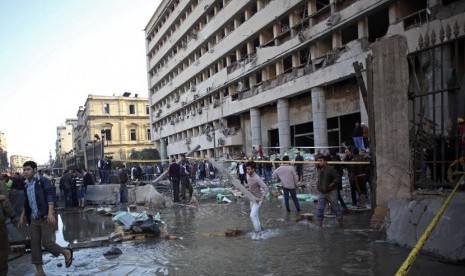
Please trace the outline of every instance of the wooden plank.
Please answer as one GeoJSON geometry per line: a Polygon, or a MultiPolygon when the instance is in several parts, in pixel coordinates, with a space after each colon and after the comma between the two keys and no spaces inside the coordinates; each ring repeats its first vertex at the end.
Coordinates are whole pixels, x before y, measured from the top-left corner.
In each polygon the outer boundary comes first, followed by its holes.
{"type": "Polygon", "coordinates": [[[228,171],[220,164],[213,160],[209,159],[208,159],[211,164],[219,171],[225,176],[227,177],[229,182],[236,188],[245,195],[248,199],[252,201],[256,201],[257,199],[250,191],[241,184],[239,180],[231,175],[229,171],[228,171]]]}

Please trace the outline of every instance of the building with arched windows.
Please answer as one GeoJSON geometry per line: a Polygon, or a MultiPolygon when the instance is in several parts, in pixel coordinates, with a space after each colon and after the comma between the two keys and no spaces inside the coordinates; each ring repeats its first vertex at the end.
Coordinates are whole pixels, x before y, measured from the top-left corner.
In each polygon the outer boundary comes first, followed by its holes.
{"type": "Polygon", "coordinates": [[[126,92],[121,96],[109,96],[89,95],[86,100],[84,106],[79,107],[77,115],[77,123],[73,129],[73,147],[70,151],[65,153],[66,164],[63,164],[64,168],[80,168],[87,167],[91,169],[96,169],[96,162],[101,155],[109,156],[115,160],[125,160],[129,159],[132,152],[155,147],[151,141],[151,131],[149,119],[149,114],[148,99],[144,97],[139,97],[136,93],[133,97],[130,92],[126,92]]]}

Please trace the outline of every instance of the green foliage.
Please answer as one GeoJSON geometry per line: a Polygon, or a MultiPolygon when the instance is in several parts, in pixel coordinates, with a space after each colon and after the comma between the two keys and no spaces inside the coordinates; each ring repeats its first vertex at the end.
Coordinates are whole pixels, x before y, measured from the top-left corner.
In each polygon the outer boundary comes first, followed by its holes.
{"type": "MultiPolygon", "coordinates": [[[[130,159],[133,160],[138,160],[142,161],[140,163],[147,163],[143,161],[150,160],[158,160],[160,159],[160,155],[158,150],[156,149],[145,149],[141,151],[133,151],[130,155],[130,159]]],[[[136,166],[140,164],[138,163],[140,162],[128,162],[126,165],[127,168],[131,168],[132,166],[136,166]]]]}

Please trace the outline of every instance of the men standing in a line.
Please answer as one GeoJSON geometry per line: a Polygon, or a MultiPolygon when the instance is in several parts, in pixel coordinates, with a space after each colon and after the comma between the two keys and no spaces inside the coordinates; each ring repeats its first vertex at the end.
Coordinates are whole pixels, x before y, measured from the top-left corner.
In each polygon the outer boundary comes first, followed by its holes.
{"type": "Polygon", "coordinates": [[[329,157],[320,154],[316,157],[318,172],[318,179],[317,188],[320,193],[318,197],[317,214],[317,225],[321,227],[323,222],[325,208],[328,202],[331,208],[331,212],[336,214],[337,219],[340,227],[343,227],[343,222],[341,209],[338,204],[337,191],[337,185],[340,180],[340,176],[334,167],[328,166],[327,162],[329,157]]]}
{"type": "Polygon", "coordinates": [[[10,248],[9,245],[9,241],[8,232],[6,224],[6,220],[8,219],[12,220],[14,218],[15,212],[8,198],[8,193],[2,179],[0,182],[0,275],[4,276],[8,275],[8,256],[10,248]]]}
{"type": "Polygon", "coordinates": [[[342,161],[340,157],[337,153],[336,149],[331,149],[330,152],[330,160],[333,161],[339,162],[335,167],[335,168],[338,173],[340,177],[340,179],[337,185],[337,188],[338,200],[342,207],[344,211],[344,212],[348,212],[348,209],[346,204],[341,194],[341,190],[343,189],[342,185],[343,167],[340,163],[342,161]]]}
{"type": "Polygon", "coordinates": [[[169,167],[168,172],[169,178],[171,182],[173,191],[173,200],[176,204],[177,203],[179,202],[180,174],[181,168],[179,164],[177,163],[175,158],[172,158],[172,161],[169,167]]]}
{"type": "Polygon", "coordinates": [[[65,208],[73,208],[72,193],[72,188],[71,177],[68,170],[65,170],[62,177],[60,179],[59,187],[64,200],[65,206],[65,208]]]}
{"type": "MultiPolygon", "coordinates": [[[[296,190],[298,181],[298,177],[296,172],[293,167],[293,166],[288,163],[284,163],[273,172],[273,177],[276,177],[280,181],[283,190],[285,205],[287,212],[290,213],[289,200],[289,194],[290,194],[294,203],[296,210],[300,213],[300,206],[296,194],[296,190]]],[[[289,161],[289,156],[283,156],[283,161],[289,161]]]]}
{"type": "Polygon", "coordinates": [[[190,191],[189,192],[190,198],[192,198],[193,194],[193,188],[190,182],[190,165],[188,161],[186,159],[184,155],[182,155],[181,158],[180,174],[181,194],[182,199],[186,205],[187,204],[188,204],[190,200],[189,201],[186,195],[186,190],[190,191]]]}
{"type": "Polygon", "coordinates": [[[263,181],[262,178],[255,173],[256,164],[252,161],[246,163],[247,179],[249,190],[256,199],[250,201],[250,207],[251,209],[250,216],[256,235],[260,233],[262,230],[261,224],[259,218],[259,210],[265,197],[269,190],[263,181]]]}
{"type": "MultiPolygon", "coordinates": [[[[295,168],[297,172],[298,178],[298,182],[301,183],[303,179],[303,163],[300,162],[304,161],[303,156],[301,156],[300,151],[298,151],[296,152],[295,161],[296,161],[295,168]]],[[[284,157],[283,160],[284,162],[284,157]]]]}
{"type": "Polygon", "coordinates": [[[48,179],[44,177],[40,177],[37,173],[37,164],[33,161],[26,161],[23,166],[24,174],[26,178],[25,201],[24,208],[20,216],[18,224],[18,228],[22,228],[25,217],[29,225],[31,240],[31,262],[35,265],[37,270],[36,275],[46,275],[43,269],[42,252],[42,246],[49,252],[57,258],[61,253],[65,258],[65,264],[67,268],[71,266],[73,259],[73,250],[70,248],[64,248],[55,243],[55,235],[56,219],[54,213],[55,195],[55,190],[48,179]]]}

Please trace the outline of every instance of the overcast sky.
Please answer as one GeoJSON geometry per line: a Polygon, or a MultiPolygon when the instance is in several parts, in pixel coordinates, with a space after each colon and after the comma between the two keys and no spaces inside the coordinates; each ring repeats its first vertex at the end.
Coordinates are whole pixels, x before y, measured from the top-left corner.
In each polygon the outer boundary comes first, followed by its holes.
{"type": "Polygon", "coordinates": [[[47,162],[50,150],[54,159],[55,155],[56,127],[64,124],[67,118],[75,118],[79,107],[85,104],[88,94],[101,95],[121,95],[125,90],[147,97],[147,88],[144,28],[162,0],[0,0],[0,132],[5,133],[9,156],[14,155],[29,156],[41,164],[47,162]]]}

